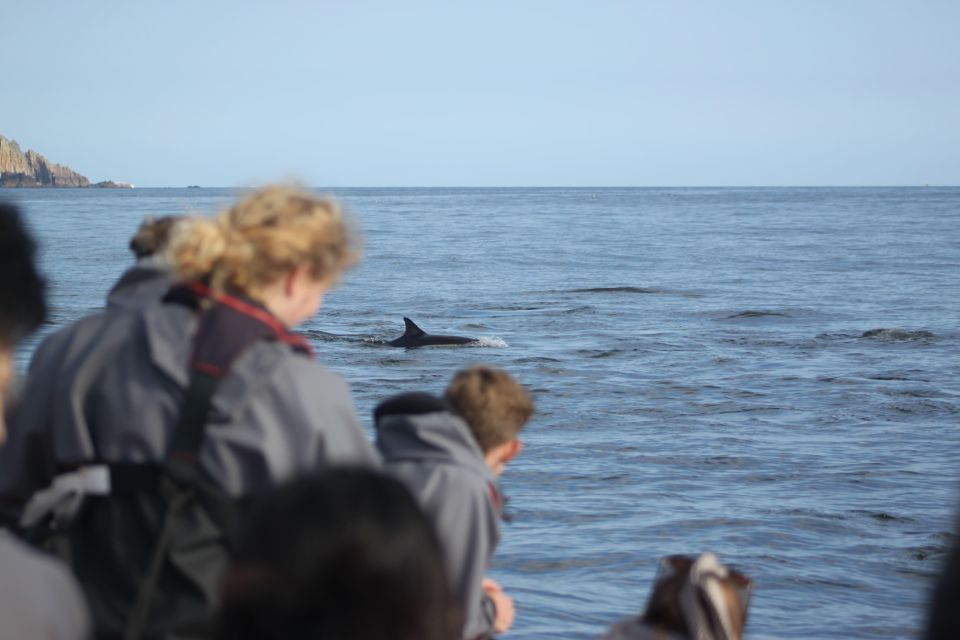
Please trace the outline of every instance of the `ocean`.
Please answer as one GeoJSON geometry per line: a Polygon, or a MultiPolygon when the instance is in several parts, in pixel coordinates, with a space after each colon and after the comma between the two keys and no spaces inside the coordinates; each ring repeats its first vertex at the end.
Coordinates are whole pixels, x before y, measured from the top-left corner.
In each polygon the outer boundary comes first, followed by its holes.
{"type": "MultiPolygon", "coordinates": [[[[404,390],[441,391],[455,369],[485,361],[517,375],[534,392],[538,412],[522,436],[527,447],[502,478],[512,522],[505,524],[492,574],[517,601],[517,621],[511,639],[594,638],[619,617],[642,610],[661,555],[711,550],[755,579],[747,633],[748,638],[916,638],[923,625],[929,588],[951,542],[960,493],[960,188],[496,188],[487,189],[320,189],[343,199],[364,231],[364,260],[326,299],[320,313],[303,327],[324,365],[348,378],[367,429],[376,402],[404,390]],[[427,331],[479,337],[478,346],[402,350],[384,344],[402,333],[406,315],[427,331]]],[[[20,352],[22,365],[41,336],[101,307],[108,288],[132,261],[126,243],[144,214],[214,213],[240,193],[224,189],[65,190],[0,190],[0,197],[20,203],[41,246],[43,268],[51,283],[52,322],[20,352]]]]}

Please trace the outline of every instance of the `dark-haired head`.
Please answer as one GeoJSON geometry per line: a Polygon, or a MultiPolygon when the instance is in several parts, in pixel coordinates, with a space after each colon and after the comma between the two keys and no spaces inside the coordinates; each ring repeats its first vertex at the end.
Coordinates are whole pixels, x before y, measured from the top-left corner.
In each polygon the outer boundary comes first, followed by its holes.
{"type": "Polygon", "coordinates": [[[13,375],[13,350],[19,340],[42,323],[47,313],[44,299],[45,283],[38,273],[35,264],[35,244],[23,225],[18,211],[14,206],[0,202],[0,445],[5,439],[4,400],[13,375]]]}
{"type": "Polygon", "coordinates": [[[165,250],[175,225],[185,217],[181,216],[164,216],[157,218],[148,215],[143,220],[135,233],[129,241],[129,247],[137,259],[148,257],[165,250]]]}
{"type": "Polygon", "coordinates": [[[447,583],[440,547],[431,525],[407,490],[399,482],[378,473],[359,469],[336,469],[298,479],[265,497],[241,534],[235,560],[225,579],[219,637],[225,640],[255,640],[299,638],[372,640],[386,638],[405,640],[458,640],[463,620],[447,583]]]}
{"type": "Polygon", "coordinates": [[[45,283],[37,271],[35,263],[36,245],[26,230],[17,209],[12,205],[0,202],[0,349],[10,349],[25,335],[32,331],[43,322],[46,312],[44,299],[45,283]]]}

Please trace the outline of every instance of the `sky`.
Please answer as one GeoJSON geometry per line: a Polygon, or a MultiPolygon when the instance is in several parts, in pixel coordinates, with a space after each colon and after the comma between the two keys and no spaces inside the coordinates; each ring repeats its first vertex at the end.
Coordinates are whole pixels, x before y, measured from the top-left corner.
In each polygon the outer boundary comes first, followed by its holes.
{"type": "Polygon", "coordinates": [[[357,0],[107,1],[0,0],[0,133],[96,180],[114,179],[148,187],[196,185],[234,187],[288,179],[319,187],[382,186],[739,186],[960,184],[960,3],[955,0],[591,0],[377,1],[357,0]]]}

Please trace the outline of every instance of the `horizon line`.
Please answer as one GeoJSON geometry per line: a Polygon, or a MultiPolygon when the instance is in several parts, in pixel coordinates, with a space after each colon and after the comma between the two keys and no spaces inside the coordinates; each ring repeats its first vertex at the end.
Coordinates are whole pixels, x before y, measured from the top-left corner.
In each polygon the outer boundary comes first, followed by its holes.
{"type": "MultiPolygon", "coordinates": [[[[646,185],[340,185],[336,186],[324,185],[304,185],[295,181],[276,180],[254,185],[216,186],[198,185],[158,185],[132,186],[132,190],[143,189],[253,189],[276,184],[295,184],[310,189],[476,189],[707,189],[724,189],[741,188],[764,189],[805,188],[906,188],[958,188],[960,184],[786,184],[768,185],[746,184],[720,184],[646,185]]],[[[0,191],[24,191],[50,189],[60,190],[71,189],[86,189],[90,187],[0,187],[0,191]]],[[[130,190],[121,188],[120,191],[130,190]]]]}

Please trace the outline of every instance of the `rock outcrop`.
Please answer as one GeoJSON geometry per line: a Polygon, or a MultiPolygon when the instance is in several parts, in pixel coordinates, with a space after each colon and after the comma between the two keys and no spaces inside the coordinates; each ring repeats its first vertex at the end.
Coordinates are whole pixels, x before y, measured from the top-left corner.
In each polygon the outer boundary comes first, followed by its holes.
{"type": "Polygon", "coordinates": [[[0,187],[83,187],[130,188],[128,184],[108,181],[92,184],[89,179],[67,167],[49,161],[42,155],[32,150],[22,152],[17,142],[0,135],[0,187]]]}

